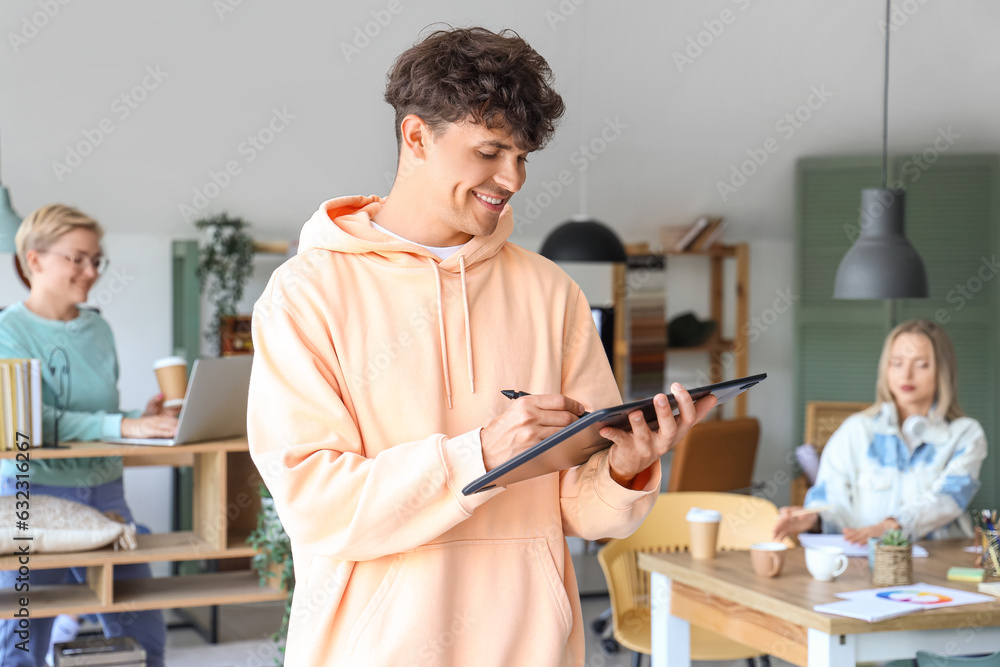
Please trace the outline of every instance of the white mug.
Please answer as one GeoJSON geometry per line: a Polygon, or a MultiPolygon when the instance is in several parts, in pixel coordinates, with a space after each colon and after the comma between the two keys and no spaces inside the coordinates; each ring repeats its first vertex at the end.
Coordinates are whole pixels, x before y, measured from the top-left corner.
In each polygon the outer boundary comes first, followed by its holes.
{"type": "Polygon", "coordinates": [[[833,546],[825,546],[817,548],[807,548],[805,555],[807,569],[816,580],[823,581],[830,581],[844,572],[848,566],[848,560],[842,548],[833,546]]]}

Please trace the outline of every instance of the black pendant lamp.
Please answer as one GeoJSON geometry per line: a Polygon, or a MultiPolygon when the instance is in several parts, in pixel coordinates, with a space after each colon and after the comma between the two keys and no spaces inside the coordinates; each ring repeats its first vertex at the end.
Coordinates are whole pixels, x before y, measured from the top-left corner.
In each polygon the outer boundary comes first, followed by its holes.
{"type": "Polygon", "coordinates": [[[904,190],[887,188],[887,143],[889,60],[889,45],[891,0],[886,1],[882,188],[864,189],[861,196],[860,235],[840,263],[835,280],[834,299],[884,299],[927,298],[929,294],[928,279],[922,259],[905,235],[905,194],[904,190]]]}
{"type": "Polygon", "coordinates": [[[627,256],[624,246],[615,232],[606,225],[587,216],[578,214],[552,231],[541,247],[540,254],[549,259],[558,262],[590,262],[623,263],[627,262],[627,256]]]}

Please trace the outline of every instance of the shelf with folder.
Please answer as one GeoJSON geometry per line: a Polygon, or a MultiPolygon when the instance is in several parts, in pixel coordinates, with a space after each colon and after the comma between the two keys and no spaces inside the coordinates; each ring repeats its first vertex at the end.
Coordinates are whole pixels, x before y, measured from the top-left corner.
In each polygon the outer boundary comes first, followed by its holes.
{"type": "MultiPolygon", "coordinates": [[[[119,581],[113,579],[115,566],[137,563],[198,561],[206,560],[239,565],[256,553],[247,543],[247,537],[255,525],[260,502],[257,490],[259,479],[249,455],[247,441],[244,437],[173,447],[136,446],[95,442],[71,443],[60,449],[36,447],[28,450],[31,459],[120,456],[139,463],[149,461],[177,465],[193,465],[194,475],[193,497],[194,521],[192,530],[137,536],[138,549],[128,551],[105,548],[79,552],[30,554],[30,567],[37,570],[70,567],[87,567],[87,583],[53,586],[32,586],[30,593],[32,615],[38,618],[61,614],[202,606],[285,600],[287,593],[272,586],[261,587],[256,573],[246,568],[201,574],[119,581]]],[[[10,591],[0,593],[0,613],[9,614],[19,608],[18,597],[10,591]]],[[[16,569],[17,555],[0,556],[0,570],[16,569]]],[[[16,452],[0,452],[0,458],[12,458],[16,452]]]]}
{"type": "MultiPolygon", "coordinates": [[[[731,245],[715,244],[700,250],[689,250],[664,253],[669,257],[693,256],[707,258],[710,262],[709,301],[710,319],[716,322],[716,330],[710,339],[704,343],[693,347],[666,347],[667,365],[671,354],[705,353],[709,355],[708,377],[711,384],[724,380],[723,372],[731,364],[731,377],[741,377],[749,375],[748,349],[749,340],[749,246],[746,242],[731,245]],[[731,288],[734,298],[734,313],[727,315],[724,305],[726,284],[725,261],[735,261],[734,283],[731,288]],[[721,332],[724,324],[731,316],[734,321],[734,338],[723,338],[721,332]],[[733,355],[730,364],[725,363],[724,356],[727,352],[733,355]]],[[[746,393],[734,399],[734,417],[742,417],[747,415],[746,393]]]]}

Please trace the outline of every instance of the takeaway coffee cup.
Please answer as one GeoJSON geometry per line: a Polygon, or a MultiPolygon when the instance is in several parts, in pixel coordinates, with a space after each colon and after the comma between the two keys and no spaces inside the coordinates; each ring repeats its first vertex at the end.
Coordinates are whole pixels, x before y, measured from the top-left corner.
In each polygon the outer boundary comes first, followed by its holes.
{"type": "Polygon", "coordinates": [[[715,555],[719,526],[721,520],[721,513],[714,510],[695,508],[691,508],[686,516],[690,532],[690,550],[692,558],[702,560],[714,559],[715,555]]]}
{"type": "Polygon", "coordinates": [[[805,555],[807,569],[816,580],[823,581],[830,581],[844,572],[848,566],[848,560],[841,547],[829,546],[814,548],[807,548],[805,555]]]}
{"type": "Polygon", "coordinates": [[[187,365],[185,359],[177,356],[171,356],[156,361],[153,367],[156,374],[161,392],[164,396],[164,408],[170,408],[179,407],[183,405],[187,384],[187,365]]]}
{"type": "Polygon", "coordinates": [[[787,546],[780,542],[764,542],[755,544],[750,547],[750,553],[752,566],[758,577],[773,577],[778,576],[784,563],[787,546]]]}

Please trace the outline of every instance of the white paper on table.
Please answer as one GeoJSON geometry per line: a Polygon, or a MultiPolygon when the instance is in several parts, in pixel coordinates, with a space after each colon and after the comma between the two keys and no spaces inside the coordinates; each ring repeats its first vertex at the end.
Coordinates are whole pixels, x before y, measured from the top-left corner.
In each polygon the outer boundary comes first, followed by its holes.
{"type": "Polygon", "coordinates": [[[957,589],[933,585],[921,582],[910,585],[887,587],[840,593],[835,596],[860,603],[889,601],[895,604],[917,605],[925,609],[937,609],[996,601],[993,596],[957,589]]]}
{"type": "Polygon", "coordinates": [[[922,611],[924,605],[911,604],[881,599],[873,600],[843,600],[836,602],[817,605],[812,609],[820,612],[856,618],[870,623],[911,613],[922,611]]]}
{"type": "MultiPolygon", "coordinates": [[[[860,545],[849,542],[840,534],[826,534],[800,533],[798,537],[799,541],[804,548],[838,547],[842,549],[847,557],[868,557],[868,546],[864,544],[860,545]]],[[[913,545],[912,553],[913,557],[921,558],[929,555],[926,549],[919,545],[913,545]]]]}

